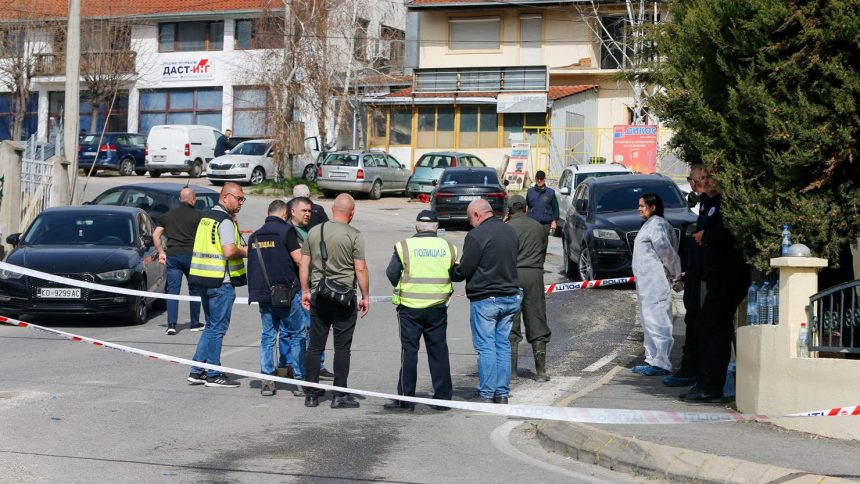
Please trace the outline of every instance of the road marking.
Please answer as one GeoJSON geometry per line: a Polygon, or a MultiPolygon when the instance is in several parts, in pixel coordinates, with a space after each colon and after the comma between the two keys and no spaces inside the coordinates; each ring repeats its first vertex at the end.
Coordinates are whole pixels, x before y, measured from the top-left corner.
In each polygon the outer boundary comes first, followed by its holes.
{"type": "Polygon", "coordinates": [[[586,372],[592,372],[596,371],[612,361],[619,356],[617,351],[613,351],[613,352],[607,355],[588,366],[581,371],[586,372]]]}

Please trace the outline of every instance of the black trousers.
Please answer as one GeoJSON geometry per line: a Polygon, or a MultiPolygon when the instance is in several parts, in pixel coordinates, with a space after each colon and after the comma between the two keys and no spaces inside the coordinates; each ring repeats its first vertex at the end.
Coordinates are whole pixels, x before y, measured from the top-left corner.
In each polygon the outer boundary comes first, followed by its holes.
{"type": "MultiPolygon", "coordinates": [[[[357,304],[354,300],[349,306],[339,306],[332,304],[317,305],[315,295],[311,303],[310,316],[311,320],[310,329],[310,342],[305,357],[305,381],[319,383],[320,357],[324,350],[330,328],[333,332],[334,344],[334,358],[333,371],[335,376],[334,381],[335,386],[346,387],[350,367],[351,345],[357,318],[357,304]]],[[[325,391],[315,388],[305,388],[307,394],[321,396],[325,391]]]]}
{"type": "Polygon", "coordinates": [[[433,398],[437,399],[450,400],[453,393],[447,342],[447,308],[444,303],[436,306],[421,309],[398,306],[397,312],[399,321],[401,345],[401,367],[397,390],[399,395],[414,396],[416,387],[419,346],[422,335],[424,340],[434,392],[433,398]]]}
{"type": "Polygon", "coordinates": [[[706,282],[706,293],[697,322],[699,335],[699,354],[700,360],[698,381],[702,384],[704,394],[721,395],[725,381],[727,366],[731,357],[731,349],[734,333],[734,318],[736,309],[743,299],[750,283],[749,272],[744,275],[710,274],[706,282]]]}
{"type": "Polygon", "coordinates": [[[689,377],[696,377],[698,373],[699,363],[699,345],[698,326],[697,322],[701,309],[701,283],[697,276],[695,277],[689,277],[685,279],[683,300],[686,312],[684,320],[685,324],[685,338],[682,350],[682,361],[676,376],[689,377]]]}

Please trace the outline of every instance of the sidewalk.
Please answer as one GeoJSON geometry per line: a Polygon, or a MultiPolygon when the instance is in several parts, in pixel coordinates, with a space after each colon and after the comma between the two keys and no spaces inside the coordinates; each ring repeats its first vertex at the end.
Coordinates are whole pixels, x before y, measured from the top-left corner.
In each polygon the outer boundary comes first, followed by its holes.
{"type": "MultiPolygon", "coordinates": [[[[857,462],[857,443],[786,430],[766,423],[753,422],[664,425],[589,425],[560,422],[543,422],[538,425],[538,435],[544,446],[582,461],[621,471],[683,481],[748,483],[753,482],[838,482],[844,479],[860,480],[860,466],[857,462]]],[[[632,374],[630,367],[641,362],[640,358],[614,370],[604,377],[603,383],[570,398],[564,404],[577,407],[700,412],[730,412],[726,404],[698,404],[682,402],[676,398],[687,388],[668,388],[660,383],[661,378],[632,374]]],[[[672,361],[680,361],[684,324],[681,316],[675,319],[676,334],[672,361]]]]}

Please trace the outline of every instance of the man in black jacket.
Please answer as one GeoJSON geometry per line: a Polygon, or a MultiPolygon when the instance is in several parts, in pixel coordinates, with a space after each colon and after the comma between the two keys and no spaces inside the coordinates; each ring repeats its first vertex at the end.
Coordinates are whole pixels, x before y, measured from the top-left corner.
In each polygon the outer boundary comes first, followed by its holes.
{"type": "Polygon", "coordinates": [[[456,282],[466,280],[466,294],[471,303],[470,316],[473,344],[478,356],[478,377],[477,395],[481,402],[507,404],[510,392],[511,362],[511,349],[509,340],[513,319],[520,308],[521,298],[517,275],[518,238],[514,229],[495,217],[492,208],[486,200],[477,200],[470,203],[467,209],[468,220],[474,228],[466,235],[461,262],[451,268],[451,280],[456,282]]]}
{"type": "MultiPolygon", "coordinates": [[[[304,230],[309,231],[314,227],[329,220],[324,208],[322,206],[311,201],[311,212],[310,219],[304,230]]],[[[300,184],[293,187],[293,199],[304,197],[310,200],[310,191],[307,185],[300,184]]],[[[290,200],[287,205],[288,213],[292,210],[292,200],[290,200]]]]}

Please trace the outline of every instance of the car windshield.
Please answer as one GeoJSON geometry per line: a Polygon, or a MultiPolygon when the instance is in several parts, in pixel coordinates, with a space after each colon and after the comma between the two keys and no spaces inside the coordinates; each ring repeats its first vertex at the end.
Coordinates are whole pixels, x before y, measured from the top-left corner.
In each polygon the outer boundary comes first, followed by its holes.
{"type": "Polygon", "coordinates": [[[44,213],[37,217],[25,234],[22,243],[30,246],[45,245],[87,245],[110,246],[133,246],[134,234],[133,217],[124,214],[100,213],[86,214],[82,213],[70,214],[66,212],[57,212],[53,213],[44,213]]]}
{"type": "Polygon", "coordinates": [[[231,150],[230,154],[241,155],[264,156],[269,147],[269,144],[261,142],[243,142],[231,150]]]}
{"type": "Polygon", "coordinates": [[[657,194],[662,200],[665,208],[683,208],[688,207],[673,182],[659,184],[655,183],[632,185],[621,185],[613,184],[595,187],[596,212],[600,213],[624,211],[634,211],[638,209],[638,202],[643,194],[651,192],[657,194]]]}
{"type": "Polygon", "coordinates": [[[584,173],[580,173],[576,174],[573,186],[576,187],[584,180],[589,177],[598,178],[607,176],[629,174],[628,172],[610,171],[612,172],[602,172],[584,173]]]}
{"type": "Polygon", "coordinates": [[[447,185],[451,186],[460,184],[477,185],[499,185],[499,181],[495,172],[489,171],[480,171],[464,170],[462,171],[450,171],[444,174],[441,185],[447,185]]]}
{"type": "Polygon", "coordinates": [[[329,155],[324,164],[328,166],[347,166],[354,167],[358,166],[358,156],[354,154],[348,154],[336,153],[329,155]]]}

